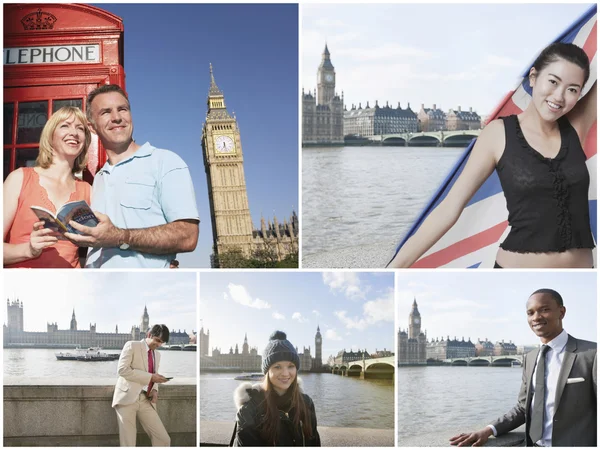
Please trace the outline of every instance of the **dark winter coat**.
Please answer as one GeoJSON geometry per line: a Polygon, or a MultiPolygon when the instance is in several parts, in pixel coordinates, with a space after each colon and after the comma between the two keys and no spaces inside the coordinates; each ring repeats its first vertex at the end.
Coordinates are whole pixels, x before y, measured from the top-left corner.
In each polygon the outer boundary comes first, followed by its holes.
{"type": "MultiPolygon", "coordinates": [[[[232,438],[233,446],[273,446],[273,443],[266,442],[261,436],[259,428],[266,412],[265,393],[261,384],[242,383],[235,391],[234,398],[238,410],[234,434],[232,438]]],[[[297,428],[289,416],[293,417],[294,409],[290,410],[287,414],[283,411],[279,411],[279,420],[278,439],[274,446],[321,446],[320,439],[317,429],[317,422],[314,404],[312,400],[308,395],[301,393],[306,404],[312,427],[312,436],[309,440],[304,436],[302,421],[297,428]]]]}

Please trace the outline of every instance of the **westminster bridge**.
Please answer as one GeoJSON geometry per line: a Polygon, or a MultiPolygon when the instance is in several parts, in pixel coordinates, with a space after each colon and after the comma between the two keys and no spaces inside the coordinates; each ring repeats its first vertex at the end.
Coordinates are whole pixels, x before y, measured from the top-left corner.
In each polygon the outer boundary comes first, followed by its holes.
{"type": "Polygon", "coordinates": [[[335,374],[350,377],[358,377],[362,379],[394,379],[395,369],[395,356],[388,356],[390,357],[372,358],[353,361],[349,361],[342,363],[334,363],[332,370],[332,374],[335,374]]]}
{"type": "Polygon", "coordinates": [[[406,146],[445,147],[465,147],[474,139],[480,135],[481,130],[468,130],[446,131],[441,131],[417,132],[414,133],[410,132],[378,135],[375,135],[368,138],[374,143],[377,142],[384,146],[406,146]]]}
{"type": "Polygon", "coordinates": [[[442,360],[443,363],[447,365],[458,366],[476,366],[480,367],[483,366],[512,366],[514,361],[518,362],[521,367],[524,360],[524,355],[502,355],[500,356],[484,356],[468,357],[454,358],[442,360]]]}

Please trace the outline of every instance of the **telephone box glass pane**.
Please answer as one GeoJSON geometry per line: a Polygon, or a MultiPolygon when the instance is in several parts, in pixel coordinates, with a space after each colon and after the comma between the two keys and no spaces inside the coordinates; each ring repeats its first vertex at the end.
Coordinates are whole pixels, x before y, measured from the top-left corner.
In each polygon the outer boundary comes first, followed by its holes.
{"type": "Polygon", "coordinates": [[[3,159],[3,179],[5,180],[7,177],[10,171],[10,154],[11,150],[9,149],[4,149],[3,154],[4,152],[3,159]]]}
{"type": "Polygon", "coordinates": [[[39,148],[28,148],[24,149],[16,149],[16,168],[23,167],[34,167],[39,152],[39,148]]]}
{"type": "Polygon", "coordinates": [[[3,111],[4,117],[4,126],[3,130],[4,134],[4,144],[11,144],[12,138],[13,125],[14,103],[4,103],[4,107],[3,111]]]}
{"type": "Polygon", "coordinates": [[[64,106],[70,106],[77,107],[82,110],[82,100],[80,99],[69,99],[67,100],[53,100],[53,105],[52,112],[54,113],[64,106]]]}
{"type": "Polygon", "coordinates": [[[27,102],[19,103],[18,120],[18,127],[17,144],[31,143],[35,143],[39,142],[42,130],[47,120],[48,102],[46,101],[39,101],[37,102],[27,102]]]}

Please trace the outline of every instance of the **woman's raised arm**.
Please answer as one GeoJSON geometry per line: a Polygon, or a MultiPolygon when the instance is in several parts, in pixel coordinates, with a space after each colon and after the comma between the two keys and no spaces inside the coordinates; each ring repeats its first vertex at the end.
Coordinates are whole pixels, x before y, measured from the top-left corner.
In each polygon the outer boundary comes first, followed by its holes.
{"type": "Polygon", "coordinates": [[[496,120],[488,124],[479,137],[460,176],[446,197],[426,219],[418,230],[403,246],[388,266],[392,268],[404,268],[409,267],[427,251],[455,224],[467,203],[492,173],[504,149],[505,143],[504,125],[501,120],[496,120]]]}

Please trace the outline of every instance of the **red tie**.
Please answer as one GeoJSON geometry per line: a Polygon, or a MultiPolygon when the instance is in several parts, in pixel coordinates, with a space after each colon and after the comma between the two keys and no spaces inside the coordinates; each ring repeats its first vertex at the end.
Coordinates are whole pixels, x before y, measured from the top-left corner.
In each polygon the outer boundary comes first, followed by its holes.
{"type": "MultiPolygon", "coordinates": [[[[149,349],[148,352],[148,361],[149,373],[153,374],[154,372],[154,367],[153,354],[151,349],[149,349]]],[[[154,383],[150,380],[148,387],[148,395],[150,395],[154,383]]]]}

